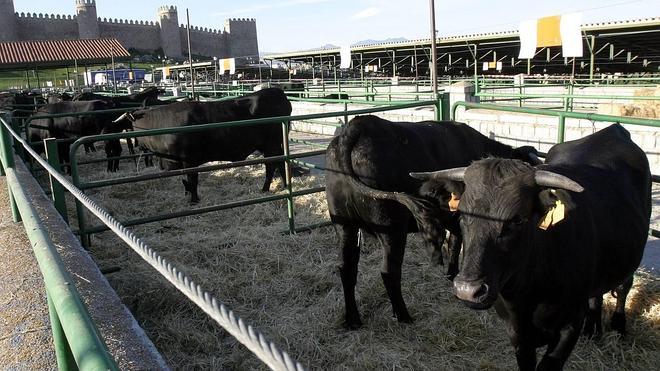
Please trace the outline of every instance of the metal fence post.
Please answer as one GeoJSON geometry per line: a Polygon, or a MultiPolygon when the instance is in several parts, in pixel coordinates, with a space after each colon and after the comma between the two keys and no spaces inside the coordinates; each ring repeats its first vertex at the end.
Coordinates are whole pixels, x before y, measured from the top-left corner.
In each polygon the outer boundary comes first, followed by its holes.
{"type": "MultiPolygon", "coordinates": [[[[90,243],[90,235],[86,233],[85,228],[85,218],[84,213],[85,209],[80,201],[77,199],[75,200],[76,208],[76,213],[81,244],[86,250],[89,249],[90,243]]],[[[70,149],[70,164],[71,176],[72,182],[76,188],[81,189],[80,185],[80,181],[78,173],[78,168],[77,159],[75,155],[78,147],[74,143],[70,149]]]]}
{"type": "MultiPolygon", "coordinates": [[[[58,181],[53,178],[53,176],[49,173],[50,184],[52,196],[56,210],[57,210],[64,220],[68,225],[68,218],[65,199],[64,189],[58,181]]],[[[52,166],[60,172],[61,172],[61,167],[59,162],[58,145],[56,138],[49,138],[44,140],[44,145],[48,162],[52,166]]]]}
{"type": "Polygon", "coordinates": [[[61,370],[76,370],[77,366],[72,352],[63,329],[56,309],[49,293],[47,293],[47,298],[49,314],[53,337],[54,346],[56,354],[58,369],[61,370]]]}
{"type": "Polygon", "coordinates": [[[289,143],[289,133],[290,121],[287,120],[282,122],[283,138],[283,145],[284,155],[286,156],[285,165],[285,172],[286,186],[288,195],[287,200],[288,222],[289,226],[289,230],[291,234],[295,234],[295,222],[294,217],[295,215],[293,197],[292,192],[292,187],[291,166],[290,168],[291,161],[289,158],[290,154],[289,143]]]}
{"type": "Polygon", "coordinates": [[[561,114],[559,116],[558,135],[558,143],[563,143],[565,138],[565,122],[566,118],[565,115],[561,114]]]}
{"type": "MultiPolygon", "coordinates": [[[[344,115],[344,124],[345,126],[348,122],[348,115],[344,115]]],[[[348,111],[348,103],[344,103],[344,110],[345,112],[348,111]]]]}
{"type": "MultiPolygon", "coordinates": [[[[12,141],[9,133],[7,129],[4,124],[4,119],[0,124],[0,143],[1,147],[0,150],[2,158],[2,162],[5,168],[14,168],[14,163],[12,141]]],[[[12,213],[12,218],[14,222],[21,222],[21,216],[12,191],[11,186],[7,182],[9,200],[12,213]]]]}

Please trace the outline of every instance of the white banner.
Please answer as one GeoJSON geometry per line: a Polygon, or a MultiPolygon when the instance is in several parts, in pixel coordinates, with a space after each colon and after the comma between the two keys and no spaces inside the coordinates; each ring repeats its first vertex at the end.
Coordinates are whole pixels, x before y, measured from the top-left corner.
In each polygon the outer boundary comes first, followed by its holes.
{"type": "Polygon", "coordinates": [[[537,20],[532,20],[522,21],[519,26],[520,50],[518,58],[521,59],[530,59],[534,57],[536,51],[537,43],[537,20]]]}
{"type": "Polygon", "coordinates": [[[562,43],[562,57],[583,57],[583,50],[581,29],[582,15],[581,13],[571,13],[568,14],[561,15],[560,28],[562,43]]]}
{"type": "Polygon", "coordinates": [[[341,47],[340,54],[341,60],[340,64],[340,68],[344,69],[352,67],[351,66],[351,56],[350,47],[349,45],[345,45],[341,47]]]}

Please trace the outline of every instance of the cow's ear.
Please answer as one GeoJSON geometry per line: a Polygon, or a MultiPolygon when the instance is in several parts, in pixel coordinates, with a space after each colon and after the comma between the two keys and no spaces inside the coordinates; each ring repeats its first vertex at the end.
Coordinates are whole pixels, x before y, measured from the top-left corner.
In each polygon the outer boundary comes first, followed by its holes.
{"type": "Polygon", "coordinates": [[[572,199],[571,195],[568,191],[561,189],[544,189],[539,194],[539,213],[541,214],[541,218],[539,228],[546,229],[560,222],[576,208],[576,206],[572,199]]]}
{"type": "Polygon", "coordinates": [[[456,195],[460,198],[465,188],[465,184],[462,182],[443,179],[430,179],[423,182],[419,190],[419,194],[424,197],[444,200],[446,198],[452,193],[456,195]]]}

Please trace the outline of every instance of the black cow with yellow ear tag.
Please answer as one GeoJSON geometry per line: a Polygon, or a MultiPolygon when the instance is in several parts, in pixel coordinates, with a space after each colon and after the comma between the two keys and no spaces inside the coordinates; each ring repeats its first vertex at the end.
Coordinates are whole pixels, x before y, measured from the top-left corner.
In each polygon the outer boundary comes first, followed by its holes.
{"type": "Polygon", "coordinates": [[[585,138],[556,145],[549,152],[545,164],[534,167],[519,160],[485,158],[466,167],[428,173],[412,173],[414,178],[425,180],[424,189],[432,189],[439,184],[455,187],[456,182],[465,184],[458,206],[463,243],[463,263],[454,282],[455,295],[469,307],[475,309],[487,309],[494,305],[499,313],[509,324],[509,334],[521,370],[561,370],[583,329],[589,335],[598,335],[601,330],[600,318],[603,293],[611,291],[617,292],[617,307],[611,323],[613,329],[625,334],[625,300],[631,286],[634,272],[640,264],[647,237],[651,210],[651,179],[648,161],[643,151],[631,141],[629,133],[619,125],[613,125],[585,138]],[[537,366],[535,347],[547,344],[549,348],[537,366]]]}

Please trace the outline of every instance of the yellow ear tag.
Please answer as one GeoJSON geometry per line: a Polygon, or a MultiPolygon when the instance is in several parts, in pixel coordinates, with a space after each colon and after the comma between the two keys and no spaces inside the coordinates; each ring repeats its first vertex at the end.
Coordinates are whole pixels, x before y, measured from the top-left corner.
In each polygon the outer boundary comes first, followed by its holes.
{"type": "Polygon", "coordinates": [[[448,203],[449,208],[451,212],[454,212],[458,210],[458,208],[460,201],[460,197],[456,195],[456,194],[452,192],[450,201],[448,203]]]}
{"type": "Polygon", "coordinates": [[[543,230],[547,230],[551,226],[555,225],[563,220],[565,216],[565,206],[560,200],[556,200],[555,206],[551,207],[545,215],[538,227],[543,230]]]}

